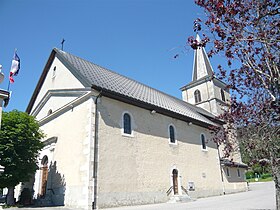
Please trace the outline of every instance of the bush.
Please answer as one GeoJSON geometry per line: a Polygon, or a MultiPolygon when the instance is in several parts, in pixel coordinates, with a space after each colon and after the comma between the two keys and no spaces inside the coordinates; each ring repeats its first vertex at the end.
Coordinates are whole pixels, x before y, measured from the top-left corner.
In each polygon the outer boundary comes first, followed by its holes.
{"type": "Polygon", "coordinates": [[[255,177],[254,172],[255,171],[247,171],[245,175],[246,175],[246,179],[254,178],[255,177]]]}
{"type": "Polygon", "coordinates": [[[268,173],[264,174],[262,174],[261,177],[262,179],[266,179],[267,178],[272,177],[272,174],[268,173]]]}

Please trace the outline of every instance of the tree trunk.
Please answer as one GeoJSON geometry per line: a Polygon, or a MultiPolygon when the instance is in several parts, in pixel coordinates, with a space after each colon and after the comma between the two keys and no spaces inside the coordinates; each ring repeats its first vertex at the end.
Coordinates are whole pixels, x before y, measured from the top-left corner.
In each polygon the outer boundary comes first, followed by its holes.
{"type": "Polygon", "coordinates": [[[276,184],[276,210],[280,210],[280,191],[279,184],[278,182],[278,189],[276,184]]]}
{"type": "Polygon", "coordinates": [[[277,161],[273,163],[275,164],[272,164],[272,170],[275,186],[276,202],[276,210],[280,210],[280,168],[278,164],[276,164],[277,162],[277,161]]]}
{"type": "Polygon", "coordinates": [[[14,206],[15,205],[14,192],[14,188],[16,187],[12,186],[14,187],[8,187],[8,192],[6,200],[7,200],[6,203],[7,201],[7,205],[14,206]]]}

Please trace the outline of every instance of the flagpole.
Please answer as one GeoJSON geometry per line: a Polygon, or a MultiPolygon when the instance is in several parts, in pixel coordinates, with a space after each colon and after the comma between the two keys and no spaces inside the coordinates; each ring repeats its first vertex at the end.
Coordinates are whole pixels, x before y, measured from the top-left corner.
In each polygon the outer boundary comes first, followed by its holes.
{"type": "Polygon", "coordinates": [[[8,90],[9,93],[10,85],[10,77],[9,79],[7,91],[8,90]]]}
{"type": "MultiPolygon", "coordinates": [[[[8,91],[10,91],[10,87],[11,83],[10,76],[11,76],[9,71],[9,80],[8,87],[8,91]]],[[[15,47],[14,56],[17,51],[17,47],[16,49],[15,47]]],[[[14,57],[13,58],[14,60],[14,57]]]]}

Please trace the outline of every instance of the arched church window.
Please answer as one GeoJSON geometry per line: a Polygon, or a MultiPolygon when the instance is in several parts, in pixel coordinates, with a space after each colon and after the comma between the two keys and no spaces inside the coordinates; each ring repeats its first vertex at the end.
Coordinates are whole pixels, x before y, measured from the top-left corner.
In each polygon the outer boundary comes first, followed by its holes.
{"type": "Polygon", "coordinates": [[[227,101],[225,99],[225,95],[223,90],[221,88],[221,97],[222,101],[227,101]]]}
{"type": "Polygon", "coordinates": [[[56,76],[56,66],[54,66],[52,73],[52,78],[55,78],[56,76]]]}
{"type": "Polygon", "coordinates": [[[176,143],[175,136],[175,131],[174,126],[170,125],[169,128],[169,135],[170,143],[176,144],[174,143],[176,143]]]}
{"type": "Polygon", "coordinates": [[[49,110],[47,115],[49,115],[53,113],[51,108],[50,110],[49,110]]]}
{"type": "Polygon", "coordinates": [[[132,135],[130,134],[132,134],[131,123],[131,118],[129,114],[127,113],[126,112],[123,116],[123,132],[126,134],[132,135]]]}
{"type": "Polygon", "coordinates": [[[199,90],[197,90],[194,92],[195,102],[196,103],[202,102],[201,101],[201,95],[199,90]]]}
{"type": "Polygon", "coordinates": [[[206,150],[206,142],[204,134],[201,134],[201,139],[202,149],[205,150],[206,150]]]}

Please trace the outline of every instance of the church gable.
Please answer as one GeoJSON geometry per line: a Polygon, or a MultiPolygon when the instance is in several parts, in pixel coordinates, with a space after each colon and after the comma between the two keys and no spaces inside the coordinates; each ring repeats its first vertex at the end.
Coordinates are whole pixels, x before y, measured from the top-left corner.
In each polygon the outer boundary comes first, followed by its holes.
{"type": "MultiPolygon", "coordinates": [[[[38,107],[42,101],[47,100],[43,97],[47,97],[48,90],[49,91],[63,89],[61,90],[68,89],[72,89],[83,88],[85,87],[83,83],[70,71],[68,66],[64,65],[67,64],[64,62],[53,51],[46,66],[40,79],[38,83],[35,91],[28,106],[27,110],[28,112],[33,113],[35,109],[38,109],[38,107]]],[[[65,102],[68,101],[67,99],[65,102]]]]}
{"type": "Polygon", "coordinates": [[[59,110],[64,108],[75,101],[79,100],[83,96],[89,92],[83,89],[61,89],[59,90],[48,90],[44,97],[42,99],[38,104],[32,111],[31,114],[37,118],[37,120],[40,120],[46,117],[59,110]]]}

